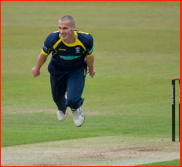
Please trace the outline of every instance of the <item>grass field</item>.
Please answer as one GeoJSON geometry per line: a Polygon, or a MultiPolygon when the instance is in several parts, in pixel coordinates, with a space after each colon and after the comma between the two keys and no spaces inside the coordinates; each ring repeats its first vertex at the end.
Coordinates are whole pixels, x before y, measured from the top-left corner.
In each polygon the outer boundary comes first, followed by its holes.
{"type": "Polygon", "coordinates": [[[179,166],[180,162],[180,160],[173,160],[171,161],[163,162],[153,163],[141,165],[138,166],[179,166]]]}
{"type": "MultiPolygon", "coordinates": [[[[5,147],[17,145],[55,141],[97,137],[116,136],[131,137],[134,141],[136,137],[140,136],[142,142],[149,138],[154,139],[161,139],[166,138],[171,141],[171,78],[180,77],[180,2],[151,2],[75,2],[9,2],[1,1],[1,97],[1,147],[5,147]],[[83,96],[85,100],[82,108],[86,116],[85,124],[80,128],[74,126],[70,110],[68,118],[65,122],[61,123],[57,121],[56,114],[56,107],[52,99],[49,78],[49,74],[47,68],[51,54],[41,70],[41,74],[38,78],[33,78],[31,71],[35,64],[43,43],[48,34],[58,29],[58,21],[62,16],[67,14],[72,15],[76,21],[77,29],[83,31],[91,33],[94,38],[94,44],[95,66],[96,74],[94,79],[87,77],[83,96]]],[[[179,159],[178,161],[171,165],[180,165],[179,159]]],[[[161,165],[167,166],[168,162],[161,165]]],[[[178,90],[176,90],[176,96],[178,96],[178,90]]],[[[178,130],[178,122],[175,127],[178,130]]]]}

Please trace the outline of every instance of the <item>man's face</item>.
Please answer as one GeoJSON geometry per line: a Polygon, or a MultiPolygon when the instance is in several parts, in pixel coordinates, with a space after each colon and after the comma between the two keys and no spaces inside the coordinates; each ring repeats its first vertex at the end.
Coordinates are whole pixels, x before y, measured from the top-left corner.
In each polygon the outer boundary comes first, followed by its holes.
{"type": "Polygon", "coordinates": [[[64,41],[69,43],[69,42],[74,40],[74,31],[76,27],[75,25],[71,26],[69,21],[59,21],[59,32],[61,36],[61,37],[64,41]]]}

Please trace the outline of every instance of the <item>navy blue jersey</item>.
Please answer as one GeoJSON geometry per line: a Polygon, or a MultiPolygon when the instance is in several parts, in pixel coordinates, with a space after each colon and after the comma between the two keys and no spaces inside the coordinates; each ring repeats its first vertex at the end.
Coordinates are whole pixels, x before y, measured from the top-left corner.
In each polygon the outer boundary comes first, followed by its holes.
{"type": "Polygon", "coordinates": [[[88,56],[92,56],[93,52],[93,40],[92,36],[88,33],[83,32],[79,31],[75,31],[75,42],[72,44],[68,44],[63,41],[58,31],[57,32],[51,33],[46,39],[42,47],[42,53],[45,55],[49,55],[52,51],[52,55],[51,62],[52,62],[57,65],[64,68],[75,68],[85,63],[85,56],[90,57],[88,56]]]}

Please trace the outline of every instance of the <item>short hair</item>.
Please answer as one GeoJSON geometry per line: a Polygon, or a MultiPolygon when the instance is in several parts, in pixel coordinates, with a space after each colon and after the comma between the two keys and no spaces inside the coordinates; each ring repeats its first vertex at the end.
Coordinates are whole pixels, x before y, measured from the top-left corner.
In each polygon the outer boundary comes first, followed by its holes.
{"type": "Polygon", "coordinates": [[[73,17],[69,15],[66,15],[62,17],[59,21],[59,22],[62,21],[69,21],[71,26],[75,25],[75,21],[73,17]]]}

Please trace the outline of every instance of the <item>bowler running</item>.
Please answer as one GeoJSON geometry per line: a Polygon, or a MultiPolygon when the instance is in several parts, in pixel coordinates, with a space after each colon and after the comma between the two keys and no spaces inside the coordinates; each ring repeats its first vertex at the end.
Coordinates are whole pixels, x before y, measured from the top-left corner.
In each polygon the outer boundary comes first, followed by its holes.
{"type": "Polygon", "coordinates": [[[46,61],[49,54],[52,54],[51,60],[48,66],[48,70],[50,74],[50,78],[52,94],[53,99],[58,108],[57,113],[57,117],[59,121],[63,121],[68,117],[67,111],[67,107],[70,107],[72,112],[74,123],[78,128],[84,123],[85,117],[82,111],[81,107],[83,104],[84,98],[83,100],[82,95],[84,88],[85,84],[85,80],[87,73],[93,78],[95,74],[94,66],[93,41],[93,37],[88,33],[76,30],[75,20],[72,16],[66,15],[59,20],[58,25],[59,31],[54,32],[49,34],[43,44],[41,52],[39,56],[36,64],[32,71],[33,76],[36,77],[40,75],[40,70],[42,66],[46,61]]]}

